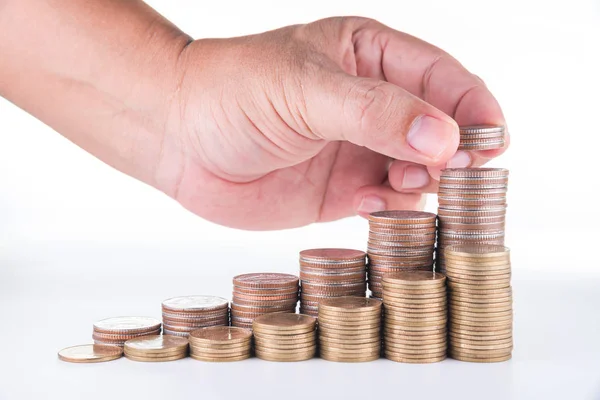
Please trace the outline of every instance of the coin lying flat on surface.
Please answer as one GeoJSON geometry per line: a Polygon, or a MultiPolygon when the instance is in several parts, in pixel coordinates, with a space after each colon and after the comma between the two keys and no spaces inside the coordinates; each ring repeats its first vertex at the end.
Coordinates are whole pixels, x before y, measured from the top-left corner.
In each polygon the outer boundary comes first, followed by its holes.
{"type": "Polygon", "coordinates": [[[61,350],[58,354],[59,359],[63,361],[75,363],[92,363],[110,361],[120,358],[123,354],[123,349],[116,346],[103,346],[92,344],[85,345],[81,345],[69,347],[61,350]]]}

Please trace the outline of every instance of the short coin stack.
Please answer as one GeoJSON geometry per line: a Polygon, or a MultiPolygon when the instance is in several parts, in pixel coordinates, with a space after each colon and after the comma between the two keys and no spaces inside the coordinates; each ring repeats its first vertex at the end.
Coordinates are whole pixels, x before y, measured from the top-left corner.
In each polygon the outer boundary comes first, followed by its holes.
{"type": "Polygon", "coordinates": [[[460,140],[458,149],[471,151],[476,150],[486,150],[502,148],[505,144],[505,126],[481,125],[476,125],[474,126],[464,126],[460,127],[460,140]]]}
{"type": "Polygon", "coordinates": [[[152,335],[128,340],[124,345],[124,353],[127,358],[135,361],[150,362],[160,362],[171,361],[181,359],[187,357],[188,347],[188,338],[174,336],[152,335]]]}
{"type": "Polygon", "coordinates": [[[300,302],[300,313],[314,316],[318,316],[318,305],[321,299],[344,296],[357,296],[364,297],[366,290],[366,255],[364,251],[348,249],[311,249],[300,252],[300,281],[301,285],[300,302]]]}
{"type": "Polygon", "coordinates": [[[316,318],[307,315],[288,313],[272,313],[260,316],[254,319],[253,326],[255,355],[259,358],[270,361],[302,361],[315,357],[317,347],[316,340],[316,318]]]}
{"type": "Polygon", "coordinates": [[[194,331],[189,335],[190,347],[190,356],[195,359],[200,361],[221,362],[237,361],[246,359],[251,356],[251,343],[252,333],[250,330],[236,327],[214,326],[200,329],[194,331]]]}
{"type": "Polygon", "coordinates": [[[449,297],[449,355],[458,360],[474,362],[498,362],[510,359],[513,347],[512,326],[512,290],[510,284],[511,271],[509,249],[503,246],[485,245],[471,246],[449,246],[445,251],[449,297]]]}
{"type": "Polygon", "coordinates": [[[229,325],[229,304],[228,300],[220,297],[201,295],[185,296],[171,298],[163,301],[162,306],[163,330],[165,335],[170,335],[186,337],[194,330],[204,327],[220,325],[229,325]]]}
{"type": "Polygon", "coordinates": [[[385,357],[394,361],[408,363],[430,363],[442,361],[446,358],[447,346],[447,309],[446,276],[433,272],[416,271],[394,274],[383,278],[384,328],[383,332],[385,357]]]}
{"type": "Polygon", "coordinates": [[[104,319],[94,323],[92,337],[96,345],[110,345],[123,347],[126,341],[140,336],[155,335],[160,334],[161,326],[161,322],[155,318],[147,317],[115,317],[104,319]]]}
{"type": "Polygon", "coordinates": [[[504,169],[484,168],[459,168],[457,169],[446,169],[442,171],[439,187],[438,198],[439,205],[438,210],[439,225],[436,266],[438,272],[445,273],[444,248],[454,244],[485,244],[504,245],[505,232],[506,196],[508,181],[508,170],[504,169]]]}
{"type": "Polygon", "coordinates": [[[233,278],[233,296],[231,308],[231,322],[233,326],[251,329],[254,318],[264,314],[276,312],[283,312],[294,313],[298,302],[299,282],[299,278],[293,275],[278,273],[253,273],[240,275],[233,278]]]}
{"type": "Polygon", "coordinates": [[[91,363],[111,361],[120,358],[123,354],[123,349],[118,346],[107,346],[91,344],[81,345],[69,347],[61,350],[58,354],[59,359],[63,361],[75,363],[91,363]]]}
{"type": "Polygon", "coordinates": [[[355,297],[340,297],[323,300],[319,305],[318,317],[319,323],[319,346],[320,357],[329,361],[348,362],[360,362],[371,361],[379,358],[381,353],[381,338],[380,334],[381,326],[382,303],[378,299],[355,297]]]}
{"type": "Polygon", "coordinates": [[[382,279],[384,275],[410,270],[433,270],[433,257],[435,249],[436,231],[436,215],[432,213],[413,211],[383,211],[370,214],[369,221],[368,255],[369,259],[368,270],[368,283],[372,296],[376,298],[382,298],[382,279]]]}

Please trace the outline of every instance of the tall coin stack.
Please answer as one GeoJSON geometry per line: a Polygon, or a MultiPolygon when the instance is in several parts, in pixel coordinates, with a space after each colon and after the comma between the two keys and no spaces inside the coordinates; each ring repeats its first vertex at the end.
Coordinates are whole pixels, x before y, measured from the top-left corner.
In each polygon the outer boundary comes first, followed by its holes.
{"type": "Polygon", "coordinates": [[[442,361],[446,358],[447,346],[447,309],[446,276],[433,272],[416,271],[414,272],[405,272],[387,276],[383,278],[384,327],[383,336],[385,357],[394,361],[408,363],[430,363],[442,361]]]}
{"type": "Polygon", "coordinates": [[[485,245],[458,245],[447,247],[445,251],[449,297],[449,356],[462,361],[479,362],[498,362],[510,359],[513,347],[512,326],[513,315],[512,306],[512,289],[510,284],[511,272],[509,249],[503,246],[485,245]]]}
{"type": "Polygon", "coordinates": [[[311,249],[300,252],[300,282],[301,286],[300,301],[300,313],[316,317],[318,313],[318,305],[321,299],[344,296],[357,296],[364,297],[366,290],[366,255],[364,251],[348,249],[311,249]]]}
{"type": "Polygon", "coordinates": [[[227,299],[214,296],[197,295],[193,296],[184,296],[171,298],[162,302],[163,334],[186,337],[193,331],[200,328],[219,325],[229,325],[229,303],[227,299]]]}
{"type": "Polygon", "coordinates": [[[331,361],[346,362],[360,362],[371,361],[379,358],[381,353],[381,325],[382,303],[376,299],[360,297],[338,297],[320,301],[318,312],[319,326],[318,330],[319,340],[319,353],[321,358],[331,361]]]}
{"type": "Polygon", "coordinates": [[[213,326],[192,331],[189,336],[190,356],[196,360],[214,362],[223,362],[238,361],[246,359],[251,356],[251,346],[252,332],[247,329],[225,326],[213,326]]]}
{"type": "Polygon", "coordinates": [[[368,284],[372,297],[382,299],[382,279],[384,275],[405,271],[420,270],[426,271],[433,270],[433,257],[435,249],[436,231],[436,215],[432,213],[413,211],[383,211],[370,214],[369,221],[368,256],[369,260],[368,269],[368,284]]]}
{"type": "Polygon", "coordinates": [[[438,198],[439,205],[438,210],[439,225],[436,261],[436,271],[445,273],[444,248],[454,244],[483,244],[504,245],[505,232],[506,196],[508,180],[508,170],[491,168],[459,168],[457,169],[446,169],[442,171],[439,187],[438,198]]]}
{"type": "Polygon", "coordinates": [[[263,315],[254,319],[253,324],[254,343],[255,355],[259,358],[270,361],[303,361],[314,357],[317,349],[316,338],[316,318],[309,316],[300,314],[286,313],[273,313],[263,315]]]}
{"type": "Polygon", "coordinates": [[[280,312],[295,313],[298,300],[299,284],[299,278],[295,275],[276,273],[252,273],[248,274],[239,275],[233,278],[233,297],[231,307],[231,321],[233,326],[251,329],[254,318],[267,313],[280,312]]]}
{"type": "Polygon", "coordinates": [[[505,126],[478,125],[473,126],[460,126],[460,140],[458,149],[470,151],[477,150],[486,150],[502,148],[505,144],[505,126]]]}
{"type": "Polygon", "coordinates": [[[123,347],[126,341],[137,337],[149,335],[155,335],[160,334],[161,326],[161,322],[155,318],[147,317],[113,317],[97,321],[93,326],[93,333],[92,337],[96,345],[110,345],[123,347]]]}

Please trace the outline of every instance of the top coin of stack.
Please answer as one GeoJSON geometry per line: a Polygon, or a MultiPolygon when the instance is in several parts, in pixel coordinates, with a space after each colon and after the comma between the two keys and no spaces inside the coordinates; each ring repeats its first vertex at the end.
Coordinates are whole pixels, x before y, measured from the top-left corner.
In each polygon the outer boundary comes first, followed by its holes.
{"type": "Polygon", "coordinates": [[[462,126],[459,128],[460,134],[459,150],[485,150],[502,148],[505,144],[505,126],[479,125],[475,125],[473,126],[462,126]]]}
{"type": "Polygon", "coordinates": [[[290,274],[274,273],[252,273],[248,274],[239,275],[233,278],[233,296],[231,308],[231,321],[233,326],[251,329],[254,318],[267,313],[278,312],[282,312],[295,313],[298,299],[299,281],[298,277],[290,274]]]}
{"type": "Polygon", "coordinates": [[[442,170],[438,195],[438,214],[439,224],[436,269],[440,272],[445,273],[444,255],[443,248],[455,244],[483,244],[504,245],[505,232],[506,196],[508,181],[508,170],[495,168],[458,168],[442,170]]]}
{"type": "Polygon", "coordinates": [[[235,327],[215,326],[199,329],[194,331],[189,335],[190,347],[190,356],[196,360],[214,362],[220,362],[239,361],[251,357],[251,346],[252,332],[247,329],[235,327]]]}
{"type": "Polygon", "coordinates": [[[288,313],[272,313],[260,316],[254,319],[253,326],[255,353],[258,358],[270,361],[303,361],[314,357],[317,348],[316,341],[316,319],[307,315],[288,313]]]}
{"type": "Polygon", "coordinates": [[[316,317],[318,313],[318,305],[320,300],[327,298],[343,296],[357,296],[364,297],[366,289],[366,255],[364,251],[348,249],[326,249],[316,249],[304,250],[300,252],[300,280],[301,285],[300,302],[300,313],[316,317]]]}
{"type": "Polygon", "coordinates": [[[483,245],[470,246],[466,245],[459,246],[455,245],[445,249],[449,295],[449,352],[453,358],[464,361],[477,362],[498,362],[510,359],[513,347],[512,326],[513,311],[512,306],[512,290],[510,285],[511,269],[508,248],[503,246],[483,245]]]}
{"type": "Polygon", "coordinates": [[[362,297],[339,297],[322,300],[319,305],[318,315],[319,325],[318,329],[320,357],[329,361],[348,362],[360,362],[371,361],[379,358],[381,351],[381,337],[380,333],[381,325],[382,304],[380,300],[362,297]]]}
{"type": "Polygon", "coordinates": [[[369,214],[368,265],[368,284],[374,298],[382,298],[382,285],[381,281],[384,275],[403,271],[418,270],[433,270],[433,256],[435,248],[436,230],[436,215],[432,213],[413,211],[382,211],[369,214]]]}
{"type": "Polygon", "coordinates": [[[220,297],[200,295],[193,296],[184,296],[171,298],[163,301],[162,306],[163,328],[164,334],[178,336],[187,337],[191,331],[204,327],[220,325],[229,325],[229,315],[228,300],[220,297]]]}
{"type": "Polygon", "coordinates": [[[93,333],[92,337],[95,344],[102,345],[110,345],[123,347],[127,340],[142,336],[160,334],[161,322],[155,318],[147,317],[113,317],[97,321],[93,326],[93,333]]]}
{"type": "Polygon", "coordinates": [[[127,358],[135,361],[150,362],[160,362],[169,361],[186,358],[188,349],[188,342],[187,338],[167,335],[151,335],[128,340],[124,345],[124,353],[127,358]]]}
{"type": "Polygon", "coordinates": [[[58,354],[59,359],[63,361],[75,363],[92,363],[110,361],[120,358],[123,354],[123,349],[118,346],[110,346],[91,344],[81,345],[69,347],[61,350],[58,354]]]}

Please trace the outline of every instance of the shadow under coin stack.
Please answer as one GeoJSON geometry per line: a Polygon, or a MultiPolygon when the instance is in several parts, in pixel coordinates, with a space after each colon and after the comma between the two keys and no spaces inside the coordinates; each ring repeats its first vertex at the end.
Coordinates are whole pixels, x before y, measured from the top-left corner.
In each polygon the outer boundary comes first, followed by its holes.
{"type": "Polygon", "coordinates": [[[504,245],[505,232],[506,196],[508,180],[508,170],[491,168],[460,168],[456,169],[446,169],[442,171],[439,187],[438,198],[439,205],[438,210],[439,225],[436,261],[436,270],[445,274],[444,248],[454,244],[481,244],[504,245]]]}
{"type": "Polygon", "coordinates": [[[252,332],[248,329],[234,327],[216,326],[199,329],[191,332],[189,336],[190,348],[190,356],[196,360],[212,362],[223,362],[238,361],[246,359],[251,356],[251,344],[252,332]]]}
{"type": "Polygon", "coordinates": [[[160,334],[161,326],[161,322],[155,318],[147,317],[114,317],[97,321],[93,326],[93,333],[92,337],[96,345],[110,345],[123,347],[126,341],[137,337],[151,335],[156,335],[160,334]]]}
{"type": "Polygon", "coordinates": [[[260,316],[254,319],[253,323],[254,345],[255,355],[261,359],[271,361],[284,361],[286,362],[307,360],[314,357],[317,349],[316,338],[316,318],[309,316],[300,314],[286,313],[273,313],[260,316]]]}
{"type": "Polygon", "coordinates": [[[382,299],[382,279],[385,275],[403,271],[411,271],[416,270],[433,271],[433,257],[435,249],[436,231],[436,215],[432,213],[413,211],[382,211],[369,214],[368,265],[368,284],[372,297],[382,299]]]}
{"type": "Polygon", "coordinates": [[[127,358],[135,361],[148,362],[160,362],[171,361],[181,359],[187,357],[188,347],[188,338],[174,336],[152,335],[128,340],[124,345],[124,353],[127,358]]]}
{"type": "Polygon", "coordinates": [[[231,322],[233,326],[251,329],[254,318],[264,314],[278,312],[295,313],[298,300],[299,284],[299,278],[295,275],[276,273],[252,273],[248,274],[239,275],[233,278],[233,297],[231,307],[231,322]]]}
{"type": "Polygon", "coordinates": [[[432,363],[441,361],[446,358],[447,346],[447,307],[446,278],[443,274],[432,272],[418,271],[414,272],[405,272],[383,277],[384,331],[383,329],[384,356],[393,361],[408,363],[432,363]]]}
{"type": "Polygon", "coordinates": [[[355,297],[339,297],[324,300],[320,302],[318,315],[319,325],[318,332],[320,357],[326,360],[341,362],[364,362],[379,359],[381,352],[381,325],[382,303],[378,299],[355,297]]]}
{"type": "Polygon", "coordinates": [[[194,330],[204,327],[222,325],[229,326],[229,304],[227,299],[214,296],[197,295],[193,296],[184,296],[171,298],[162,302],[163,334],[168,335],[186,337],[194,330]]]}
{"type": "Polygon", "coordinates": [[[320,300],[327,298],[346,296],[357,296],[364,297],[366,290],[366,255],[364,251],[348,249],[311,249],[300,252],[300,282],[301,286],[300,301],[300,313],[316,317],[318,313],[318,305],[320,300]]]}
{"type": "Polygon", "coordinates": [[[449,352],[451,357],[461,361],[480,362],[498,362],[510,359],[513,347],[512,326],[513,317],[512,306],[512,291],[510,283],[511,271],[509,249],[503,246],[485,245],[471,246],[465,245],[449,246],[445,250],[449,296],[449,352]]]}

